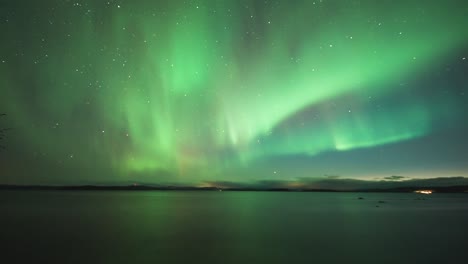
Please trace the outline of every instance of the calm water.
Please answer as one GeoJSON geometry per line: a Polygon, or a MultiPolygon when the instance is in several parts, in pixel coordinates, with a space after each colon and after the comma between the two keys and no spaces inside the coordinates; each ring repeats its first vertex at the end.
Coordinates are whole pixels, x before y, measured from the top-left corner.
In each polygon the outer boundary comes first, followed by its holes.
{"type": "Polygon", "coordinates": [[[217,192],[66,192],[1,191],[0,196],[0,241],[2,258],[14,258],[15,262],[8,261],[3,263],[228,263],[445,263],[461,263],[468,258],[468,194],[451,195],[439,194],[427,196],[412,194],[303,193],[217,192]],[[387,203],[377,203],[380,199],[387,203]]]}

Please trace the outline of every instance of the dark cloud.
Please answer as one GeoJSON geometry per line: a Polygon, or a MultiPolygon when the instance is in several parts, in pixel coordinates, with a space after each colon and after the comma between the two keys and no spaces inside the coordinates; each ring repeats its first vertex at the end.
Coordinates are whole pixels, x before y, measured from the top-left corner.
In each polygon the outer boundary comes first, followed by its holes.
{"type": "Polygon", "coordinates": [[[323,176],[329,179],[336,179],[340,178],[340,175],[334,175],[326,174],[323,176]]]}
{"type": "Polygon", "coordinates": [[[327,190],[348,191],[371,190],[401,189],[408,188],[432,188],[443,187],[468,186],[468,178],[462,177],[448,177],[421,179],[411,179],[401,176],[389,176],[388,178],[393,180],[374,180],[340,179],[325,179],[303,178],[291,181],[273,180],[265,180],[249,183],[227,182],[210,182],[204,183],[208,186],[223,188],[246,189],[280,189],[303,190],[327,190]],[[408,179],[403,181],[402,179],[408,179]]]}
{"type": "Polygon", "coordinates": [[[407,177],[401,176],[391,175],[393,176],[390,176],[384,177],[384,180],[395,181],[397,181],[405,179],[407,177]]]}

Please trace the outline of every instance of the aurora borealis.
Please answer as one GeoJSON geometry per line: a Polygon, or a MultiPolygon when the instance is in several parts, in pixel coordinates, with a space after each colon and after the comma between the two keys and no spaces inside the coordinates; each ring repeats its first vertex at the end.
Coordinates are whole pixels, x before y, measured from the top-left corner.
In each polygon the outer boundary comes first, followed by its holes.
{"type": "Polygon", "coordinates": [[[249,0],[233,1],[149,1],[69,1],[42,1],[3,1],[0,5],[0,112],[8,115],[0,119],[0,125],[13,128],[3,143],[7,148],[0,153],[0,183],[108,183],[133,182],[201,184],[206,181],[289,180],[329,176],[370,179],[395,175],[410,177],[468,176],[468,98],[468,4],[462,0],[432,1],[417,0],[377,1],[366,0],[264,1],[249,0]]]}

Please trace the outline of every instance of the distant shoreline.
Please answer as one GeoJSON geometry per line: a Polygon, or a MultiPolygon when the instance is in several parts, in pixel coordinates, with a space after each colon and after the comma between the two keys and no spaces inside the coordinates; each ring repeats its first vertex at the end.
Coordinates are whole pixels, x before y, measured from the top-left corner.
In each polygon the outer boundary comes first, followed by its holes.
{"type": "Polygon", "coordinates": [[[230,188],[208,187],[178,186],[159,186],[137,185],[115,186],[86,185],[68,186],[31,185],[0,185],[0,191],[5,190],[19,190],[32,191],[36,190],[55,191],[219,191],[242,192],[250,191],[253,192],[343,192],[394,193],[413,193],[419,190],[430,190],[434,193],[468,193],[468,186],[455,186],[433,187],[422,186],[420,187],[410,187],[381,189],[366,189],[344,190],[323,189],[279,188],[230,188]]]}

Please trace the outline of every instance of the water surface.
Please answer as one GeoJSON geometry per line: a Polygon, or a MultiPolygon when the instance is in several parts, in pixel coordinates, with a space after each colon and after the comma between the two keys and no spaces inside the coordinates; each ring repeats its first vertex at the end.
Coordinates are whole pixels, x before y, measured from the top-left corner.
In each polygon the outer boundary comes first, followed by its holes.
{"type": "Polygon", "coordinates": [[[225,192],[129,191],[0,191],[0,241],[3,257],[26,263],[368,263],[457,263],[468,258],[468,194],[436,194],[427,196],[414,194],[360,193],[297,193],[275,192],[225,192]]]}

